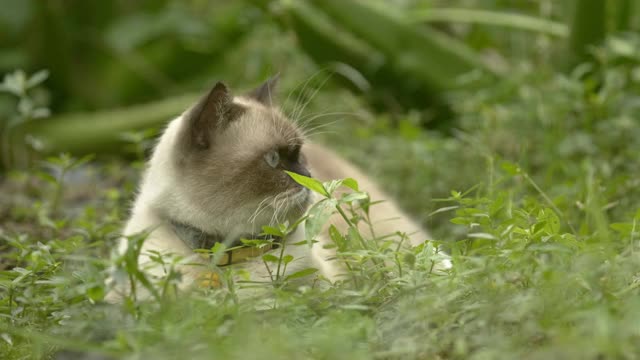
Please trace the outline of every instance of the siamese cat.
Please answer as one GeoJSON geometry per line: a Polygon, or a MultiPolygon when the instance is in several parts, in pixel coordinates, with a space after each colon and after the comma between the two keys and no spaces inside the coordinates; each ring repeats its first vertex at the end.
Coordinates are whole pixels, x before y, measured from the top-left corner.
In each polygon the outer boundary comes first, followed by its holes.
{"type": "MultiPolygon", "coordinates": [[[[154,253],[173,253],[183,259],[180,266],[183,288],[192,285],[204,271],[209,260],[193,251],[199,248],[210,249],[217,241],[233,247],[241,239],[256,239],[264,225],[274,226],[285,221],[294,224],[318,198],[314,194],[294,181],[284,170],[325,181],[350,177],[355,178],[374,201],[387,200],[369,208],[375,234],[406,233],[411,245],[419,245],[429,238],[426,232],[414,222],[370,179],[354,166],[326,147],[307,141],[301,128],[285,116],[271,100],[277,78],[272,78],[245,96],[234,96],[225,84],[218,82],[198,103],[170,122],[156,146],[145,173],[120,245],[122,252],[128,246],[126,237],[143,232],[148,234],[139,259],[140,264],[154,275],[163,276],[164,269],[150,260],[154,253]]],[[[320,274],[333,281],[340,279],[346,271],[335,258],[335,252],[324,247],[331,242],[325,228],[313,246],[285,246],[285,254],[291,254],[295,259],[286,269],[288,274],[310,267],[318,268],[320,274]]],[[[254,281],[267,281],[270,275],[260,256],[254,258],[243,256],[239,263],[232,260],[232,253],[218,263],[246,269],[254,281]]],[[[286,239],[291,244],[304,240],[304,226],[300,226],[286,239]]],[[[328,221],[344,234],[348,227],[340,216],[335,216],[328,221]]],[[[445,257],[438,267],[446,268],[451,265],[445,257]]],[[[280,249],[272,249],[273,254],[279,257],[280,249]]],[[[368,233],[370,228],[363,226],[362,233],[368,233]]]]}

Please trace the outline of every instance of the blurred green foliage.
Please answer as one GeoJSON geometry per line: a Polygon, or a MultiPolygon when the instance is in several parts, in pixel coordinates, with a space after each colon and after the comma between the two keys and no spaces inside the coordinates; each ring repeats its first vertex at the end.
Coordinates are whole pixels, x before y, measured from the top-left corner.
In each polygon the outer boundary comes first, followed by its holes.
{"type": "Polygon", "coordinates": [[[256,14],[239,3],[195,1],[113,1],[96,3],[83,1],[5,1],[2,5],[7,16],[0,24],[4,34],[0,56],[0,71],[5,72],[16,67],[28,70],[47,68],[52,75],[47,85],[51,95],[51,106],[56,112],[97,109],[141,102],[179,93],[191,84],[201,86],[202,80],[221,70],[220,65],[228,51],[242,41],[256,14]]]}
{"type": "MultiPolygon", "coordinates": [[[[607,1],[602,34],[596,34],[597,44],[577,35],[589,19],[575,22],[574,2],[497,0],[373,0],[365,5],[390,17],[402,31],[437,32],[464,45],[498,76],[488,83],[471,86],[478,74],[462,75],[462,82],[436,94],[450,112],[447,133],[424,128],[435,107],[425,91],[414,94],[417,101],[400,103],[408,72],[400,72],[379,38],[346,26],[338,16],[322,10],[319,1],[132,1],[109,2],[0,0],[0,50],[0,73],[7,74],[0,93],[0,121],[19,132],[41,161],[0,174],[0,358],[84,357],[93,354],[122,358],[224,358],[415,359],[491,359],[638,358],[640,301],[640,157],[640,37],[637,33],[640,7],[631,1],[607,1]],[[443,277],[432,274],[433,242],[396,252],[370,239],[361,246],[345,240],[357,234],[334,234],[343,256],[361,259],[350,280],[329,287],[264,285],[263,295],[238,301],[232,288],[202,290],[176,299],[159,291],[160,300],[131,302],[123,306],[103,304],[106,277],[122,260],[110,256],[157,128],[184,109],[209,83],[222,78],[241,91],[282,70],[281,104],[292,117],[307,123],[314,141],[324,141],[362,167],[447,246],[454,258],[454,269],[443,277]],[[572,51],[586,56],[574,66],[567,66],[572,51]],[[378,67],[365,68],[370,51],[378,67]],[[114,151],[133,159],[107,158],[114,151]],[[97,160],[79,155],[96,151],[97,160]],[[57,155],[65,149],[77,153],[57,155]]],[[[175,282],[175,273],[150,286],[175,282]]],[[[392,51],[403,51],[403,37],[392,51]]],[[[128,275],[145,276],[134,267],[128,275]]]]}
{"type": "MultiPolygon", "coordinates": [[[[52,75],[47,84],[51,100],[51,106],[55,113],[80,110],[90,110],[138,103],[204,87],[205,79],[224,78],[231,82],[244,84],[258,81],[268,73],[295,66],[286,62],[288,53],[276,43],[296,44],[287,28],[283,32],[274,29],[274,14],[280,14],[297,2],[256,0],[238,1],[202,0],[114,1],[95,3],[77,0],[19,1],[2,0],[0,4],[4,10],[0,16],[0,73],[7,73],[17,69],[33,72],[47,68],[52,75]],[[266,39],[253,49],[243,62],[230,65],[224,61],[231,58],[233,53],[256,36],[266,39]]],[[[548,54],[548,44],[541,43],[543,36],[532,43],[530,34],[503,31],[498,27],[469,25],[462,23],[434,23],[437,29],[463,39],[471,48],[497,50],[512,59],[548,54]]],[[[571,2],[556,3],[552,1],[501,1],[461,0],[453,6],[461,8],[495,9],[501,12],[517,12],[567,24],[572,14],[571,2]]],[[[405,16],[415,11],[452,5],[445,1],[427,0],[413,1],[370,1],[368,6],[380,9],[391,15],[405,16]]],[[[638,20],[637,11],[627,0],[608,6],[611,27],[632,27],[638,20]]],[[[340,54],[323,54],[326,61],[339,61],[340,54]]],[[[404,39],[397,39],[409,54],[415,45],[403,44],[404,39]]],[[[326,36],[340,37],[338,28],[326,36]]],[[[360,39],[373,36],[355,32],[360,39]]],[[[329,13],[333,19],[338,20],[337,13],[329,13]]],[[[323,9],[330,6],[318,1],[323,9]]],[[[307,46],[302,38],[298,45],[307,46]]],[[[369,19],[361,14],[363,22],[369,19]]],[[[374,61],[390,61],[383,58],[374,61]]]]}
{"type": "MultiPolygon", "coordinates": [[[[169,114],[177,114],[185,108],[185,101],[171,98],[196,93],[215,80],[222,79],[245,88],[278,71],[286,72],[285,93],[295,91],[294,84],[321,69],[333,74],[330,86],[348,87],[362,96],[375,111],[393,114],[394,120],[405,111],[416,110],[425,126],[450,133],[456,122],[447,91],[461,88],[478,89],[507,76],[518,62],[529,61],[560,65],[575,64],[593,55],[593,46],[602,42],[608,30],[625,30],[633,27],[637,10],[628,0],[605,7],[604,0],[594,0],[592,8],[583,6],[580,2],[557,4],[551,1],[527,2],[459,1],[459,10],[478,8],[490,9],[482,13],[446,11],[440,1],[290,1],[278,0],[212,1],[118,1],[96,4],[79,1],[25,1],[16,4],[7,1],[5,16],[0,18],[0,27],[5,35],[0,40],[0,74],[23,68],[28,74],[45,68],[51,74],[44,91],[36,88],[30,102],[61,115],[45,122],[24,121],[17,128],[3,131],[3,147],[12,149],[10,154],[3,150],[3,164],[16,157],[19,164],[29,160],[33,149],[50,154],[66,150],[79,154],[119,150],[117,144],[122,132],[143,130],[150,125],[160,125],[169,114]],[[166,98],[167,103],[145,109],[145,120],[135,121],[140,111],[108,113],[92,117],[85,112],[133,105],[166,98]],[[439,10],[440,17],[428,17],[431,9],[439,10]],[[120,123],[111,125],[107,118],[120,117],[120,123]],[[79,116],[64,116],[70,112],[80,112],[79,116]],[[504,31],[504,26],[515,27],[515,31],[504,31]],[[518,23],[529,23],[518,30],[518,23]],[[77,118],[87,119],[82,125],[77,118]]],[[[16,109],[14,99],[0,95],[0,120],[11,118],[16,109]]]]}

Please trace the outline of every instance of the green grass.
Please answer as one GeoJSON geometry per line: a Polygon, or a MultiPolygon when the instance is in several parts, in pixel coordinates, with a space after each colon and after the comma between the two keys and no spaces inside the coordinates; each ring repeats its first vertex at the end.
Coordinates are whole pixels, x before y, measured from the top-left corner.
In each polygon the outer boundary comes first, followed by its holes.
{"type": "MultiPolygon", "coordinates": [[[[31,170],[8,173],[0,192],[0,359],[64,358],[74,352],[119,358],[198,359],[222,358],[407,359],[493,359],[636,358],[640,352],[640,179],[640,131],[637,125],[637,59],[621,58],[602,48],[600,69],[585,77],[579,70],[570,76],[527,64],[514,68],[507,80],[484,89],[448,94],[460,121],[451,138],[421,129],[419,116],[411,113],[395,118],[364,111],[360,100],[331,84],[320,90],[304,113],[346,112],[352,115],[317,118],[315,125],[339,121],[319,130],[318,138],[364,167],[447,247],[454,258],[454,267],[446,276],[432,273],[433,244],[395,251],[379,241],[356,242],[357,235],[337,236],[340,252],[353,268],[351,279],[335,286],[320,286],[322,279],[304,286],[283,280],[265,285],[261,297],[239,299],[232,289],[202,289],[186,296],[161,291],[159,300],[138,301],[132,298],[120,305],[104,304],[105,279],[115,265],[131,274],[139,270],[111,255],[134,193],[142,163],[100,160],[81,164],[68,157],[53,158],[31,170]]],[[[163,279],[150,285],[162,290],[163,279]]]]}

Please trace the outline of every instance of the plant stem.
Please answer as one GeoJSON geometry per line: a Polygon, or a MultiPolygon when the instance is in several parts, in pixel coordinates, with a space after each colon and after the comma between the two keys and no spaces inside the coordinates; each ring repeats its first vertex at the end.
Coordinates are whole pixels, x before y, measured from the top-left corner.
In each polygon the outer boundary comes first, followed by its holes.
{"type": "Polygon", "coordinates": [[[273,284],[274,280],[275,281],[273,277],[272,271],[269,267],[267,262],[263,259],[263,262],[269,274],[270,278],[273,284]]]}
{"type": "Polygon", "coordinates": [[[53,200],[52,202],[50,211],[53,214],[57,213],[59,205],[63,196],[64,188],[64,179],[66,175],[67,169],[63,168],[61,171],[60,176],[56,184],[56,187],[53,200]]]}
{"type": "Polygon", "coordinates": [[[284,253],[286,240],[286,236],[282,238],[281,245],[281,249],[278,261],[278,263],[276,271],[276,280],[279,280],[280,278],[280,270],[284,253]]]}

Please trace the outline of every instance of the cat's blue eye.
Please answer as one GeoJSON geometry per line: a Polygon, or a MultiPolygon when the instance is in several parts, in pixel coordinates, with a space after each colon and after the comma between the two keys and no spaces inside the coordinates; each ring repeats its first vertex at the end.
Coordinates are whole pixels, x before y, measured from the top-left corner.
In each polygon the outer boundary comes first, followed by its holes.
{"type": "Polygon", "coordinates": [[[265,160],[269,166],[273,168],[277,168],[279,164],[280,160],[280,157],[278,152],[276,151],[272,151],[265,154],[265,160]]]}

